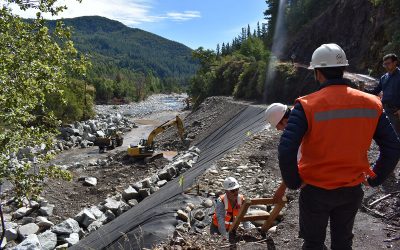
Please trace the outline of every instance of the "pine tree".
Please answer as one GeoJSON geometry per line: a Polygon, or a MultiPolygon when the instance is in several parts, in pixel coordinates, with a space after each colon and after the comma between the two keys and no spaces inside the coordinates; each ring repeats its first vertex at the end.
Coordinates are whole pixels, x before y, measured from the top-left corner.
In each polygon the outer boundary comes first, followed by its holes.
{"type": "Polygon", "coordinates": [[[248,23],[247,32],[247,39],[251,37],[251,31],[250,26],[248,23]]]}
{"type": "Polygon", "coordinates": [[[279,2],[281,1],[275,0],[266,0],[268,7],[264,13],[265,18],[267,21],[267,27],[263,26],[263,29],[267,28],[266,29],[266,30],[263,34],[263,38],[267,45],[270,46],[272,42],[274,31],[275,33],[275,27],[277,20],[277,16],[279,8],[279,2]]]}
{"type": "Polygon", "coordinates": [[[234,50],[236,50],[237,43],[237,39],[235,37],[232,42],[232,45],[231,45],[234,50]]]}
{"type": "Polygon", "coordinates": [[[259,22],[257,22],[257,37],[259,37],[260,39],[261,35],[261,31],[259,22]]]}
{"type": "Polygon", "coordinates": [[[222,56],[226,55],[226,49],[224,41],[222,44],[221,51],[221,55],[224,55],[222,56]]]}
{"type": "Polygon", "coordinates": [[[246,34],[247,34],[246,30],[247,29],[243,27],[242,30],[241,38],[241,42],[245,41],[247,39],[246,34]]]}
{"type": "Polygon", "coordinates": [[[220,46],[218,42],[216,49],[216,54],[218,58],[220,55],[220,46]]]}
{"type": "Polygon", "coordinates": [[[231,52],[232,52],[230,47],[229,42],[226,44],[226,54],[231,54],[231,52]]]}
{"type": "Polygon", "coordinates": [[[265,38],[265,37],[267,33],[267,28],[266,27],[267,25],[263,23],[262,26],[261,37],[264,38],[265,38]]]}

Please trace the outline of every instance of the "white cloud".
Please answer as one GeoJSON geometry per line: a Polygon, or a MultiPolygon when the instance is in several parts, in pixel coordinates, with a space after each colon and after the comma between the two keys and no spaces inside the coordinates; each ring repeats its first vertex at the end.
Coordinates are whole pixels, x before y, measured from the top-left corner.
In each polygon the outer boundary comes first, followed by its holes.
{"type": "MultiPolygon", "coordinates": [[[[152,13],[154,0],[84,0],[80,3],[74,0],[60,0],[58,5],[65,5],[69,8],[56,17],[53,17],[49,14],[44,15],[45,18],[54,19],[62,17],[65,18],[71,18],[81,16],[91,16],[96,15],[119,21],[129,26],[136,25],[143,23],[154,22],[159,22],[164,20],[181,21],[187,21],[196,18],[202,17],[199,11],[167,12],[168,13],[156,14],[152,13]]],[[[36,12],[33,8],[26,11],[22,11],[16,6],[12,4],[13,11],[14,13],[26,18],[34,18],[36,12]]],[[[5,2],[0,0],[0,3],[5,2]]]]}
{"type": "Polygon", "coordinates": [[[186,11],[182,12],[168,12],[166,16],[171,19],[175,21],[184,21],[189,20],[195,18],[200,18],[201,16],[200,12],[198,11],[186,11]]]}

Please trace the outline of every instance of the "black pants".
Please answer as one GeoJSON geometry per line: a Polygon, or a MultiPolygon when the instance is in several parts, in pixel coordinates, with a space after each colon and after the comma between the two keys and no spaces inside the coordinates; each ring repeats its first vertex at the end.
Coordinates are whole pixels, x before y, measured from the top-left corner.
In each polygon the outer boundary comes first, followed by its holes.
{"type": "Polygon", "coordinates": [[[354,187],[339,188],[332,190],[327,190],[308,185],[301,189],[299,200],[300,216],[299,215],[300,232],[300,236],[304,241],[302,249],[311,250],[320,250],[324,249],[324,245],[328,220],[330,220],[331,242],[331,246],[332,250],[345,250],[352,249],[352,240],[353,236],[352,232],[355,216],[361,204],[363,196],[363,191],[360,184],[354,187]]]}

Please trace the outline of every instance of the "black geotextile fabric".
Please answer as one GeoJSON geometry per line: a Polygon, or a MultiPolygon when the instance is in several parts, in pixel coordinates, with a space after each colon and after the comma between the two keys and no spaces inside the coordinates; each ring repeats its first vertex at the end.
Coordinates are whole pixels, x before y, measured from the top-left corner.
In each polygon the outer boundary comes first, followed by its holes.
{"type": "Polygon", "coordinates": [[[220,158],[228,151],[246,141],[254,133],[258,132],[265,126],[264,109],[260,107],[248,106],[240,111],[232,119],[196,145],[201,151],[199,159],[193,167],[184,173],[184,188],[178,185],[179,177],[169,182],[158,191],[145,199],[138,204],[109,223],[84,238],[76,245],[70,248],[75,249],[133,249],[150,248],[161,241],[166,239],[173,232],[177,222],[174,215],[178,209],[185,208],[188,196],[182,194],[182,190],[191,187],[195,181],[197,177],[204,173],[214,162],[220,158]]]}

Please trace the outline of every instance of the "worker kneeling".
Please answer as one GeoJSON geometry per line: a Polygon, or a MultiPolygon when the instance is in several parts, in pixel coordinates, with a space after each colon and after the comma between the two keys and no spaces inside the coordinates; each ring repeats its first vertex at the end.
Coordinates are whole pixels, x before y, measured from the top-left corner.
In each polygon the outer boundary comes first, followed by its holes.
{"type": "MultiPolygon", "coordinates": [[[[223,186],[226,193],[222,195],[217,199],[215,212],[213,216],[213,221],[210,227],[210,234],[221,234],[226,240],[228,237],[228,232],[235,219],[238,215],[242,204],[243,204],[244,199],[243,195],[239,194],[239,190],[240,186],[237,180],[233,177],[229,177],[224,180],[223,186]]],[[[248,221],[243,223],[244,229],[252,228],[252,224],[248,221]]]]}

